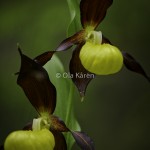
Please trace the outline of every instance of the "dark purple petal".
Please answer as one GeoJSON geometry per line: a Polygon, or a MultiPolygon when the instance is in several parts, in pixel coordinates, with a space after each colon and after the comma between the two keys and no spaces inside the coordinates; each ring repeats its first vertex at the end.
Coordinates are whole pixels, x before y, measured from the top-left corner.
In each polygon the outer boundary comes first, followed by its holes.
{"type": "Polygon", "coordinates": [[[4,150],[4,146],[2,144],[0,147],[0,150],[4,150]]]}
{"type": "Polygon", "coordinates": [[[51,118],[51,129],[53,129],[60,132],[68,132],[69,130],[66,126],[64,122],[59,118],[56,116],[52,115],[51,118]]]}
{"type": "Polygon", "coordinates": [[[102,37],[102,43],[107,43],[112,45],[108,38],[106,38],[103,34],[102,37]]]}
{"type": "Polygon", "coordinates": [[[30,122],[26,124],[23,128],[23,130],[32,130],[32,122],[30,122]]]}
{"type": "Polygon", "coordinates": [[[19,75],[17,81],[18,85],[20,85],[23,90],[31,103],[39,113],[45,111],[49,112],[49,114],[52,114],[54,112],[56,104],[56,90],[54,86],[50,81],[48,74],[46,71],[40,64],[33,60],[21,53],[21,50],[19,49],[21,57],[21,69],[20,67],[19,75]]]}
{"type": "Polygon", "coordinates": [[[106,14],[107,9],[110,7],[113,1],[114,0],[81,0],[80,6],[81,18],[81,22],[84,29],[88,26],[93,26],[91,27],[96,28],[104,18],[106,14]]]}
{"type": "Polygon", "coordinates": [[[46,52],[36,57],[34,60],[38,63],[43,66],[50,60],[55,52],[56,51],[49,51],[47,52],[46,52]]]}
{"type": "Polygon", "coordinates": [[[94,150],[95,148],[94,149],[94,144],[91,138],[84,133],[82,132],[75,131],[71,131],[72,134],[76,142],[79,146],[81,149],[86,150],[94,150]]]}
{"type": "Polygon", "coordinates": [[[74,83],[78,89],[82,98],[84,97],[86,90],[87,87],[89,83],[95,76],[95,75],[86,70],[81,63],[79,56],[80,51],[83,45],[84,44],[81,44],[77,46],[73,53],[70,63],[69,70],[70,68],[70,73],[73,77],[72,79],[74,83]]]}
{"type": "Polygon", "coordinates": [[[126,52],[122,52],[124,60],[124,63],[127,69],[129,69],[131,71],[138,73],[142,75],[150,82],[150,79],[147,75],[142,67],[131,55],[126,52]]]}
{"type": "Polygon", "coordinates": [[[67,146],[66,141],[63,134],[60,132],[53,130],[50,131],[53,133],[55,140],[55,145],[54,150],[67,150],[67,146]]]}
{"type": "Polygon", "coordinates": [[[78,32],[72,36],[68,38],[61,42],[59,46],[56,48],[56,51],[63,51],[68,49],[74,45],[79,44],[83,42],[85,38],[85,32],[86,31],[82,30],[78,32]]]}

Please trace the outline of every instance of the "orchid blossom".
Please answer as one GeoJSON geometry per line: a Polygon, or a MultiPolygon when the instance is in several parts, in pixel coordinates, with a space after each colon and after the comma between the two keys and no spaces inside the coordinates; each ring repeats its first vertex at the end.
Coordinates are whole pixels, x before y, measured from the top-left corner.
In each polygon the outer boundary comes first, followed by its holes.
{"type": "MultiPolygon", "coordinates": [[[[69,129],[61,119],[53,114],[55,110],[56,104],[56,88],[51,82],[48,75],[47,71],[42,66],[54,55],[54,51],[44,53],[38,56],[34,59],[32,59],[22,53],[20,47],[19,49],[21,60],[21,66],[20,70],[18,74],[17,82],[21,87],[29,100],[38,113],[38,118],[33,119],[32,123],[27,124],[22,130],[15,131],[9,134],[5,141],[4,146],[4,150],[28,150],[26,149],[35,150],[67,150],[67,146],[66,141],[62,132],[70,132],[81,149],[94,150],[93,141],[85,133],[78,131],[73,131],[69,129]]],[[[2,145],[0,149],[3,149],[2,145]]]]}
{"type": "Polygon", "coordinates": [[[108,8],[112,5],[113,1],[114,0],[81,0],[80,3],[80,14],[81,24],[83,28],[79,31],[70,37],[62,41],[58,47],[57,47],[56,51],[63,51],[68,49],[74,45],[76,45],[76,47],[73,53],[70,63],[70,73],[74,75],[72,79],[79,91],[81,96],[84,97],[87,85],[93,78],[93,76],[89,77],[84,76],[84,78],[79,78],[74,74],[79,73],[87,74],[102,75],[107,75],[116,73],[121,70],[123,64],[130,70],[135,72],[141,74],[149,80],[149,78],[139,63],[129,54],[121,51],[115,46],[103,35],[101,31],[96,31],[96,29],[101,22],[102,22],[105,17],[108,8]]]}

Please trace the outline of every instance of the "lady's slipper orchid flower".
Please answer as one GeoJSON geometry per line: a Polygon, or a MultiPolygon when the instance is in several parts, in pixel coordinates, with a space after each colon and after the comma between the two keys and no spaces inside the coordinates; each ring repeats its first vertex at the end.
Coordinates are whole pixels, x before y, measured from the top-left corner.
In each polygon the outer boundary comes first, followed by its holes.
{"type": "MultiPolygon", "coordinates": [[[[21,59],[21,66],[18,77],[17,81],[18,85],[20,85],[30,102],[37,111],[39,116],[30,123],[24,127],[24,130],[15,131],[9,134],[5,141],[4,146],[4,150],[38,150],[67,150],[66,142],[62,132],[70,132],[76,141],[79,146],[83,149],[90,150],[94,150],[93,142],[85,133],[77,131],[73,131],[69,129],[61,119],[53,115],[56,105],[56,88],[51,82],[48,75],[47,71],[42,66],[52,57],[54,53],[53,51],[44,53],[45,54],[40,55],[34,59],[30,59],[30,58],[23,54],[19,48],[21,59]]],[[[3,149],[2,145],[0,149],[3,149]]]]}
{"type": "Polygon", "coordinates": [[[83,29],[76,33],[72,36],[68,38],[61,42],[56,51],[62,51],[66,50],[72,46],[77,44],[77,46],[74,51],[70,62],[70,73],[74,75],[72,79],[75,84],[80,92],[81,96],[84,96],[86,89],[86,88],[88,84],[93,78],[92,74],[101,75],[107,75],[117,73],[122,68],[123,64],[124,63],[126,67],[130,70],[143,75],[149,80],[149,77],[148,77],[143,69],[137,61],[129,54],[125,52],[121,52],[116,46],[112,45],[110,41],[103,35],[101,31],[96,31],[97,26],[101,23],[104,18],[106,14],[107,9],[110,7],[113,2],[113,0],[81,0],[80,5],[80,10],[81,22],[83,29]],[[75,75],[77,73],[89,74],[92,76],[85,76],[84,74],[84,78],[81,78],[75,75]]]}

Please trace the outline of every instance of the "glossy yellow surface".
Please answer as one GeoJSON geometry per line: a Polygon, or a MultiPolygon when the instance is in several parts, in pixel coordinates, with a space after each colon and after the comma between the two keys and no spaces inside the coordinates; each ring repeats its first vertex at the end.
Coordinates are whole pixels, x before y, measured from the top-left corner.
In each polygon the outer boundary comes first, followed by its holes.
{"type": "Polygon", "coordinates": [[[123,58],[121,53],[119,49],[116,47],[109,44],[94,44],[90,42],[86,42],[84,46],[82,48],[80,52],[80,59],[83,66],[89,71],[98,75],[104,75],[113,74],[117,72],[122,68],[123,62],[123,58]]]}
{"type": "Polygon", "coordinates": [[[4,146],[5,150],[53,150],[55,145],[55,142],[53,134],[48,130],[46,129],[41,129],[43,130],[35,131],[24,131],[22,130],[13,132],[9,134],[5,141],[5,142],[4,146]]]}

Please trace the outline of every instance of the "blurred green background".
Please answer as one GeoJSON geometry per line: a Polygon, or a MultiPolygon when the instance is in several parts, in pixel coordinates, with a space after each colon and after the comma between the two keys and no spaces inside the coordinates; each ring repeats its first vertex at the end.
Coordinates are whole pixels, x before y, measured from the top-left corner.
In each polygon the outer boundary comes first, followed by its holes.
{"type": "MultiPolygon", "coordinates": [[[[17,49],[16,43],[20,43],[23,52],[32,58],[45,51],[55,49],[61,40],[63,40],[66,36],[66,32],[70,19],[70,17],[67,2],[64,0],[47,0],[41,1],[17,0],[13,1],[5,0],[1,0],[0,5],[0,79],[0,144],[2,143],[9,132],[20,129],[35,116],[36,113],[28,101],[20,87],[16,83],[17,76],[13,74],[18,71],[20,66],[20,58],[17,49]]],[[[118,74],[107,76],[99,76],[94,79],[88,87],[87,90],[85,101],[81,103],[78,93],[76,91],[75,112],[77,117],[83,130],[91,136],[95,142],[96,150],[146,150],[150,149],[150,141],[149,137],[150,133],[150,85],[145,78],[129,71],[124,67],[118,74]]],[[[103,32],[103,34],[110,39],[112,43],[120,48],[120,49],[128,52],[136,58],[141,64],[150,76],[150,37],[150,6],[150,1],[146,0],[141,1],[133,0],[114,0],[114,4],[110,8],[105,19],[98,28],[103,32]]],[[[71,53],[70,51],[58,54],[65,66],[66,70],[68,70],[67,66],[71,53]]],[[[78,149],[75,145],[74,150],[78,149]]]]}

